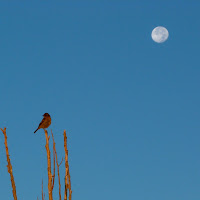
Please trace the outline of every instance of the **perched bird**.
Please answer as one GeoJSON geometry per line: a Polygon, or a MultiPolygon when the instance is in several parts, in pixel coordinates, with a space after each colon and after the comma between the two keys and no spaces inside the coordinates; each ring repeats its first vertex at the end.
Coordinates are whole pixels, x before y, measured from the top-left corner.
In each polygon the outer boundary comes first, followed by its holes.
{"type": "Polygon", "coordinates": [[[41,128],[45,129],[49,127],[51,124],[51,118],[49,114],[47,113],[46,113],[43,115],[44,117],[38,127],[35,131],[34,133],[37,133],[35,132],[41,128]]]}

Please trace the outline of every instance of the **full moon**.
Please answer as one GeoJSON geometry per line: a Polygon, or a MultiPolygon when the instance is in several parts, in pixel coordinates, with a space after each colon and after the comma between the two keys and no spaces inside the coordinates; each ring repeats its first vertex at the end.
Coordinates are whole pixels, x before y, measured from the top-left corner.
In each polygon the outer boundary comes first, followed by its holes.
{"type": "Polygon", "coordinates": [[[169,32],[168,31],[165,27],[159,26],[155,28],[154,28],[152,32],[151,36],[154,41],[158,43],[162,43],[166,41],[167,40],[169,36],[169,32]]]}

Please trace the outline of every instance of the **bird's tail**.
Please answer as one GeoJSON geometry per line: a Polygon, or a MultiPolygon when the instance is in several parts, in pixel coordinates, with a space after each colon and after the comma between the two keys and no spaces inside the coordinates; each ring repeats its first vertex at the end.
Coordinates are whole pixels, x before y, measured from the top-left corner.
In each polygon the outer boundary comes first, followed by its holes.
{"type": "Polygon", "coordinates": [[[34,133],[36,133],[39,128],[37,128],[34,133]]]}

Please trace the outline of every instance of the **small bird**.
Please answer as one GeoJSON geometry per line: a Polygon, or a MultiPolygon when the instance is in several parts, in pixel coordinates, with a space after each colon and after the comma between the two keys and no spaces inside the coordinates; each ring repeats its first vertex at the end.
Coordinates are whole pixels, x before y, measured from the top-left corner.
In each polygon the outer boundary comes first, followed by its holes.
{"type": "Polygon", "coordinates": [[[49,114],[47,113],[46,113],[43,115],[44,117],[38,127],[35,131],[34,133],[37,133],[35,132],[41,128],[45,129],[49,127],[51,124],[51,118],[49,114]]]}

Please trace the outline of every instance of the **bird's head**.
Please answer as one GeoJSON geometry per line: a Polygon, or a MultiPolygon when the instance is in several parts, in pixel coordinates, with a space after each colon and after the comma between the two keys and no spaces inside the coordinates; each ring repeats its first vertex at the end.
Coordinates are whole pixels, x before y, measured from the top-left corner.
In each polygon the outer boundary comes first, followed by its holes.
{"type": "Polygon", "coordinates": [[[46,117],[50,117],[51,116],[47,113],[46,113],[42,116],[46,117]]]}

